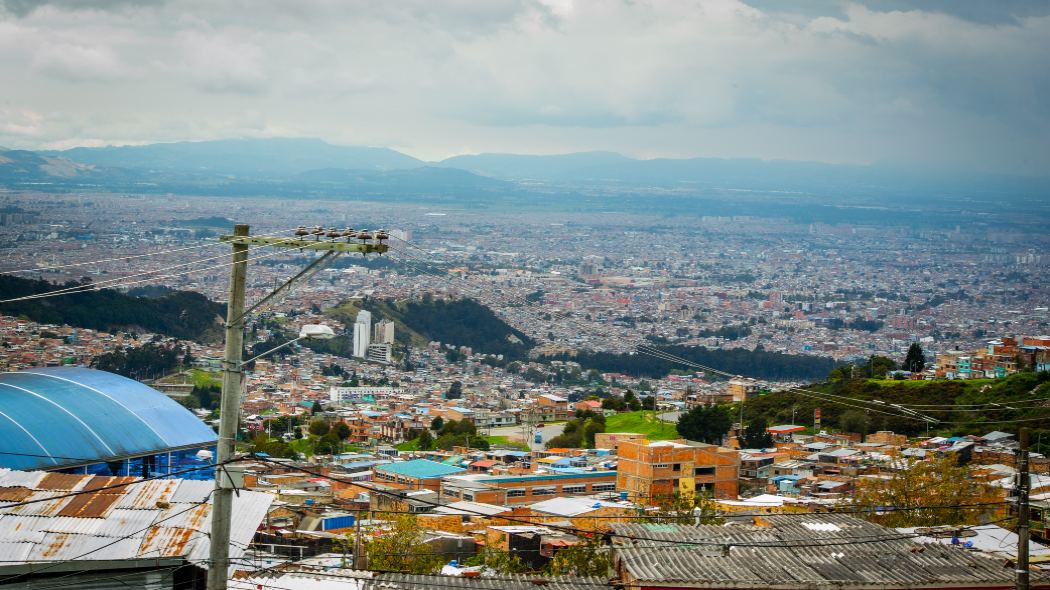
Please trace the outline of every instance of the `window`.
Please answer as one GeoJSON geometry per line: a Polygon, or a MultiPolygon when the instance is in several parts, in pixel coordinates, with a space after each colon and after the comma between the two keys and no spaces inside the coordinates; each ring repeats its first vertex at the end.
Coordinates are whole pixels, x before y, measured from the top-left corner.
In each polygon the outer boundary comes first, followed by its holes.
{"type": "Polygon", "coordinates": [[[555,495],[555,487],[536,487],[532,489],[532,495],[534,496],[555,495]]]}
{"type": "Polygon", "coordinates": [[[475,497],[473,493],[464,493],[462,497],[464,501],[474,501],[475,497]]]}
{"type": "Polygon", "coordinates": [[[586,492],[586,485],[575,485],[567,486],[562,486],[562,492],[568,494],[580,494],[586,492]]]}
{"type": "Polygon", "coordinates": [[[653,467],[655,469],[665,469],[669,467],[670,465],[668,464],[663,463],[659,464],[654,464],[653,467]]]}
{"type": "Polygon", "coordinates": [[[715,467],[699,467],[694,469],[694,474],[697,476],[711,476],[715,474],[715,467]]]}
{"type": "Polygon", "coordinates": [[[599,483],[591,485],[591,492],[604,492],[615,491],[616,487],[616,483],[599,483]]]}
{"type": "Polygon", "coordinates": [[[524,489],[512,489],[507,491],[507,497],[524,497],[526,494],[524,489]]]}
{"type": "Polygon", "coordinates": [[[673,463],[672,469],[675,471],[680,471],[681,469],[681,464],[679,463],[675,463],[674,465],[673,463]]]}

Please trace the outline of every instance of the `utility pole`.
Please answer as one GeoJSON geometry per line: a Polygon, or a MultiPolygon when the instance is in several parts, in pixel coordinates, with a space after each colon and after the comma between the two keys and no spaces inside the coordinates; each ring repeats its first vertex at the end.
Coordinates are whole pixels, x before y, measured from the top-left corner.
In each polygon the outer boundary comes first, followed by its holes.
{"type": "MultiPolygon", "coordinates": [[[[207,579],[208,590],[221,590],[226,588],[229,568],[230,524],[233,496],[233,483],[226,474],[226,465],[233,457],[239,413],[241,383],[246,273],[248,244],[234,243],[233,256],[230,272],[222,387],[220,407],[220,423],[217,447],[210,543],[210,560],[207,579]]],[[[234,227],[234,236],[248,236],[249,225],[239,224],[234,227]]]]}
{"type": "Polygon", "coordinates": [[[1016,590],[1029,590],[1029,497],[1030,485],[1029,462],[1029,433],[1028,428],[1021,428],[1019,434],[1018,466],[1017,503],[1018,524],[1017,529],[1018,539],[1016,569],[1016,590]]]}
{"type": "Polygon", "coordinates": [[[220,406],[220,425],[216,455],[215,484],[213,499],[207,590],[226,590],[229,570],[230,530],[234,488],[237,484],[227,473],[227,463],[234,458],[234,446],[238,422],[242,376],[242,356],[245,319],[250,313],[260,310],[299,281],[307,279],[334,259],[338,254],[347,252],[380,253],[388,251],[388,246],[382,242],[388,238],[386,231],[324,229],[317,227],[311,230],[301,227],[296,231],[296,238],[262,237],[249,237],[249,225],[236,224],[233,235],[221,236],[219,240],[231,243],[233,254],[230,276],[225,342],[223,383],[220,406]],[[245,310],[245,286],[249,246],[268,246],[321,251],[325,253],[253,306],[245,310]],[[362,243],[352,243],[356,238],[362,243]]]}

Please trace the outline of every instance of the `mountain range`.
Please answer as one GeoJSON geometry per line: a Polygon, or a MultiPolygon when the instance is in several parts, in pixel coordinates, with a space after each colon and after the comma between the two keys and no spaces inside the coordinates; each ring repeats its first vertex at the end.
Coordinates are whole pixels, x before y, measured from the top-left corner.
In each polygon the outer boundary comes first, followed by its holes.
{"type": "Polygon", "coordinates": [[[879,166],[841,165],[809,162],[706,158],[637,160],[614,152],[590,152],[549,155],[489,154],[455,156],[439,162],[426,162],[389,148],[333,145],[318,139],[275,138],[271,139],[238,139],[108,147],[79,147],[61,151],[0,150],[0,186],[46,191],[91,190],[237,196],[272,195],[305,198],[350,194],[363,198],[464,200],[481,205],[537,205],[545,198],[582,207],[584,197],[626,195],[706,196],[717,204],[750,202],[801,203],[819,206],[913,204],[921,200],[957,204],[977,204],[985,210],[1006,198],[1022,208],[1033,207],[1045,214],[1050,178],[1002,177],[969,172],[919,171],[879,166]]]}

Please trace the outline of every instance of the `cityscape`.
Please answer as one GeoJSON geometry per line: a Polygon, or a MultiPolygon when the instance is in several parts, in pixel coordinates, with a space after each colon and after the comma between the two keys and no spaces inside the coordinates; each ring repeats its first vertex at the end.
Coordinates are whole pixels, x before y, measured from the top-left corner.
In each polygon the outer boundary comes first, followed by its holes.
{"type": "Polygon", "coordinates": [[[238,9],[172,0],[158,5],[0,2],[0,29],[13,40],[0,72],[19,87],[0,107],[0,408],[0,585],[34,589],[134,587],[155,590],[577,589],[1050,588],[1050,183],[1044,103],[1047,73],[1037,66],[1050,38],[1050,12],[1040,4],[811,3],[708,0],[687,4],[594,2],[326,4],[238,9]],[[699,56],[707,51],[736,66],[731,73],[699,56]],[[622,72],[583,48],[603,47],[622,72]],[[669,71],[669,52],[681,50],[680,70],[669,71]],[[995,98],[969,80],[1000,85],[995,98]]]}

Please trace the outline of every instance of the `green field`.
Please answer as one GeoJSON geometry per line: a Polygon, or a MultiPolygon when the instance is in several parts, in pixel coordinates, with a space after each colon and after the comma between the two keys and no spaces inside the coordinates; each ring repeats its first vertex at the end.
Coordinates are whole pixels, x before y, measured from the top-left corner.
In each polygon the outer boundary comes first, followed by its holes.
{"type": "Polygon", "coordinates": [[[680,438],[674,423],[670,423],[659,420],[655,412],[649,411],[623,413],[607,417],[605,431],[612,433],[623,432],[644,434],[651,440],[666,440],[680,438]]]}
{"type": "Polygon", "coordinates": [[[516,448],[521,450],[528,451],[529,449],[526,444],[516,441],[512,441],[506,436],[487,436],[486,438],[491,446],[507,446],[516,448]]]}
{"type": "MultiPolygon", "coordinates": [[[[894,387],[898,386],[920,388],[927,387],[935,381],[921,380],[902,380],[880,379],[868,379],[866,382],[876,384],[882,387],[894,387]]],[[[958,381],[969,388],[976,388],[1002,381],[994,379],[971,379],[969,380],[958,381]]]]}

